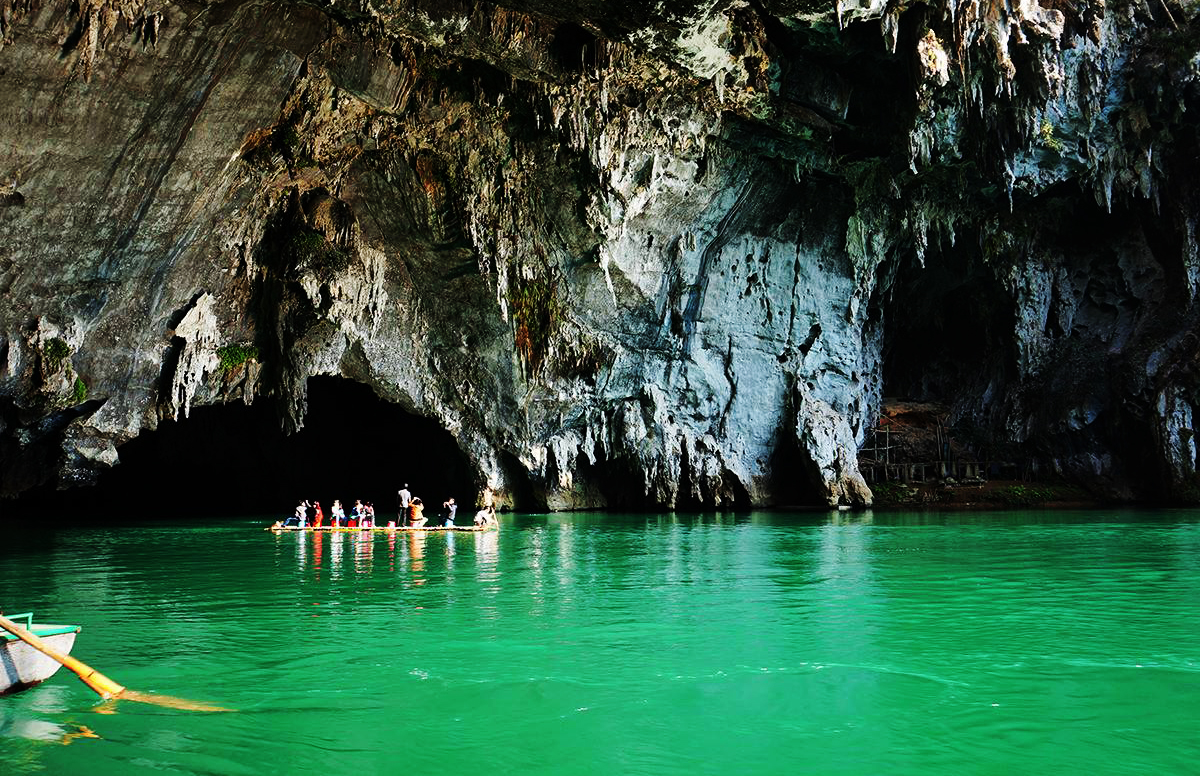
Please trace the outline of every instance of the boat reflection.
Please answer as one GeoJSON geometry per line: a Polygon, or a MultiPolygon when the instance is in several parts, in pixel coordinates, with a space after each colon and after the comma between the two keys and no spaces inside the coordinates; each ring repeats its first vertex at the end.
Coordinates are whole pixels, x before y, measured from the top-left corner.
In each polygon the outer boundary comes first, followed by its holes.
{"type": "Polygon", "coordinates": [[[359,531],[353,537],[356,542],[355,563],[355,570],[357,574],[368,575],[372,572],[373,560],[374,537],[371,531],[359,531]]]}
{"type": "Polygon", "coordinates": [[[331,534],[330,561],[330,577],[334,580],[340,580],[342,576],[342,562],[343,546],[345,539],[345,534],[341,532],[335,532],[331,534]]]}
{"type": "MultiPolygon", "coordinates": [[[[395,532],[351,531],[319,532],[295,532],[294,562],[300,575],[315,582],[344,580],[348,573],[351,578],[370,576],[375,572],[376,543],[380,544],[379,553],[386,553],[386,570],[389,575],[407,569],[414,585],[423,585],[444,574],[451,579],[456,569],[474,567],[474,573],[483,581],[499,580],[499,531],[474,532],[470,541],[464,535],[448,531],[413,531],[395,532]],[[469,557],[473,547],[475,557],[469,557]]],[[[541,531],[531,540],[535,543],[533,565],[541,578],[544,554],[570,554],[574,535],[560,535],[555,539],[541,531]]]]}
{"type": "Polygon", "coordinates": [[[427,539],[427,533],[414,531],[409,533],[409,539],[408,546],[411,571],[413,572],[413,585],[425,585],[426,580],[423,575],[425,571],[425,554],[427,539]]]}
{"type": "Polygon", "coordinates": [[[481,581],[493,581],[499,579],[499,533],[494,531],[473,534],[475,538],[476,564],[478,576],[481,581]]]}
{"type": "Polygon", "coordinates": [[[313,536],[313,555],[314,559],[313,566],[313,576],[315,581],[320,581],[321,577],[323,551],[323,534],[315,532],[313,536]]]}
{"type": "Polygon", "coordinates": [[[63,723],[53,722],[30,715],[40,713],[60,715],[70,708],[70,696],[65,687],[43,686],[36,689],[36,700],[32,705],[0,703],[0,738],[16,738],[67,745],[79,739],[97,739],[101,737],[87,726],[75,723],[63,723]]]}

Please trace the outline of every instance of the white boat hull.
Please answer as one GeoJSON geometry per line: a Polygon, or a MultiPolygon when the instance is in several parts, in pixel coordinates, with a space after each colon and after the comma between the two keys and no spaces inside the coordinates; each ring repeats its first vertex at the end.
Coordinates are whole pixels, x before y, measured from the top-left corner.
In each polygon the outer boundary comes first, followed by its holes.
{"type": "MultiPolygon", "coordinates": [[[[48,679],[61,668],[61,664],[22,641],[0,639],[0,694],[15,692],[25,689],[48,679]]],[[[68,655],[75,641],[78,629],[74,632],[60,633],[40,637],[44,642],[55,650],[68,655]]],[[[46,626],[35,626],[35,629],[46,626]]]]}

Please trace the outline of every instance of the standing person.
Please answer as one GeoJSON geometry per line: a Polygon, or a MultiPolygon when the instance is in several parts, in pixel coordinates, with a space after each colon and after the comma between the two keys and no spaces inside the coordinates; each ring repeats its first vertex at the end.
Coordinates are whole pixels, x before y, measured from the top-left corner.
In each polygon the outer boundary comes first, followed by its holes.
{"type": "Polygon", "coordinates": [[[444,527],[453,527],[457,508],[454,497],[450,497],[447,501],[443,503],[443,507],[447,509],[447,515],[444,523],[444,527]]]}
{"type": "Polygon", "coordinates": [[[331,522],[333,527],[340,527],[344,526],[345,520],[345,515],[343,507],[339,499],[335,499],[331,508],[331,522]]]}
{"type": "Polygon", "coordinates": [[[314,508],[313,527],[317,528],[321,528],[324,518],[324,514],[319,501],[314,501],[314,508]]]}
{"type": "Polygon", "coordinates": [[[375,511],[373,506],[373,502],[366,502],[365,507],[366,516],[365,521],[371,528],[375,528],[375,511]]]}
{"type": "Polygon", "coordinates": [[[398,521],[400,525],[404,525],[408,520],[410,516],[411,494],[408,489],[408,484],[404,483],[402,487],[398,492],[397,502],[398,514],[398,521]]]}

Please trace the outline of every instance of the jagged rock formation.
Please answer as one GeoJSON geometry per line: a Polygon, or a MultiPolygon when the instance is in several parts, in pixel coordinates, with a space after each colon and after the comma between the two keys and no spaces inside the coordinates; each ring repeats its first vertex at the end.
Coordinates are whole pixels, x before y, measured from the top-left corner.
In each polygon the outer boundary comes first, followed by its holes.
{"type": "Polygon", "coordinates": [[[947,402],[978,444],[1011,450],[1113,495],[1189,497],[1197,481],[1192,419],[1197,400],[1196,102],[1200,63],[1195,6],[1166,2],[806,2],[513,2],[502,5],[414,0],[316,3],[0,0],[0,459],[6,496],[47,481],[81,485],[118,461],[120,444],[199,405],[272,401],[289,430],[305,423],[307,378],[339,374],[448,429],[475,468],[481,497],[505,503],[528,491],[535,507],[720,506],[805,500],[870,504],[855,457],[886,392],[947,402]]]}

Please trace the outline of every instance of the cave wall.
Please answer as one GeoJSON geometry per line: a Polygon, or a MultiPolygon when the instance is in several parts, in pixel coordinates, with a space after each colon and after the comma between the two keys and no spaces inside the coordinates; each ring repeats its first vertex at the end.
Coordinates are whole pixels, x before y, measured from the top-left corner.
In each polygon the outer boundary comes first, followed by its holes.
{"type": "Polygon", "coordinates": [[[5,496],[44,484],[85,485],[118,462],[120,445],[196,408],[236,401],[272,406],[285,432],[305,425],[309,377],[340,375],[446,430],[474,469],[480,500],[531,508],[871,502],[855,457],[888,389],[952,403],[957,422],[1117,497],[1185,496],[1194,488],[1195,298],[1199,276],[1193,212],[1197,35],[1193,10],[1171,3],[990,4],[591,2],[549,4],[172,2],[0,0],[0,458],[5,496]]]}

